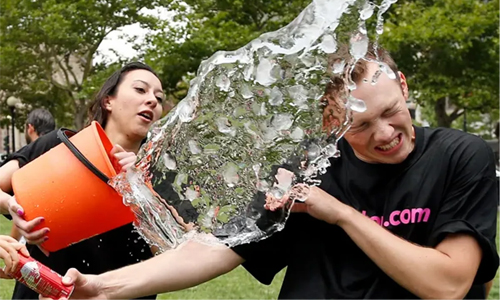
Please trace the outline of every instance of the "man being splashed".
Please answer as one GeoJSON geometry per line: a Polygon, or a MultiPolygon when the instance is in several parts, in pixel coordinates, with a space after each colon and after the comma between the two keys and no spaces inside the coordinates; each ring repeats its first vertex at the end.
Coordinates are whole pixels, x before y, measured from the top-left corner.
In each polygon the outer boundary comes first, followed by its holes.
{"type": "MultiPolygon", "coordinates": [[[[69,270],[63,282],[75,284],[74,297],[91,299],[127,298],[182,289],[199,284],[230,271],[241,264],[262,283],[269,284],[277,272],[288,267],[279,298],[447,298],[485,298],[484,283],[494,278],[499,262],[495,244],[497,190],[492,150],[480,138],[452,129],[433,129],[414,126],[405,103],[408,97],[408,86],[404,75],[399,72],[388,53],[379,48],[377,56],[397,74],[396,79],[391,79],[384,73],[380,74],[377,84],[371,85],[371,79],[379,70],[379,64],[364,60],[358,61],[351,79],[358,85],[351,95],[366,102],[367,111],[353,113],[353,126],[339,143],[341,158],[332,159],[328,172],[321,177],[322,182],[319,187],[311,187],[306,202],[294,204],[293,210],[303,212],[292,214],[283,230],[262,241],[230,248],[222,246],[209,246],[191,242],[141,263],[97,276],[81,274],[75,270],[69,270]]],[[[335,110],[335,96],[345,90],[345,84],[333,79],[326,96],[325,117],[329,119],[330,109],[335,110]]],[[[366,58],[375,59],[375,53],[368,53],[366,58]]]]}

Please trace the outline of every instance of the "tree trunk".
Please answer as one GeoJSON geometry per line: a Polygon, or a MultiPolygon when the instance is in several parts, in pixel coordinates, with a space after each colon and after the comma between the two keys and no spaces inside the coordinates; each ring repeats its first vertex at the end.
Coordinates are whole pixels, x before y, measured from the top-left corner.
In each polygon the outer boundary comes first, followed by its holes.
{"type": "Polygon", "coordinates": [[[438,127],[444,127],[448,128],[451,127],[451,122],[449,116],[447,115],[446,108],[446,98],[444,97],[437,100],[434,106],[434,110],[438,127]]]}
{"type": "Polygon", "coordinates": [[[83,103],[79,103],[75,109],[76,110],[74,116],[74,122],[75,130],[80,130],[85,126],[87,114],[87,106],[83,103]]]}
{"type": "Polygon", "coordinates": [[[446,110],[446,106],[447,100],[446,102],[446,97],[441,97],[443,98],[438,99],[434,106],[434,110],[438,127],[443,127],[450,128],[453,121],[457,119],[462,115],[464,114],[464,108],[456,107],[454,108],[452,112],[448,115],[446,110]]]}

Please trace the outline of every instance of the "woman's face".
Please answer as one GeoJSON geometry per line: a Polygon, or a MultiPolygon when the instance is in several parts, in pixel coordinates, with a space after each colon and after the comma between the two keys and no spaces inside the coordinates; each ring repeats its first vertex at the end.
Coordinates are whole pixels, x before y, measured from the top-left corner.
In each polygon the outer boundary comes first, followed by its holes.
{"type": "Polygon", "coordinates": [[[124,133],[128,138],[141,140],[146,137],[148,131],[153,122],[157,121],[160,117],[162,113],[162,105],[164,96],[160,80],[152,73],[146,70],[134,70],[125,74],[117,89],[115,96],[110,96],[106,99],[105,108],[109,113],[106,127],[111,126],[124,133]]]}

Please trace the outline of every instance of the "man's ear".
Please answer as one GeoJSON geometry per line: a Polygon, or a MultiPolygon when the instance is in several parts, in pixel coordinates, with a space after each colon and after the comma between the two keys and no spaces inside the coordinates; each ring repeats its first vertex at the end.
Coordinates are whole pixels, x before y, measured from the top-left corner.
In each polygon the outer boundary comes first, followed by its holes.
{"type": "Polygon", "coordinates": [[[35,133],[35,129],[33,125],[31,124],[27,124],[27,133],[30,135],[34,133],[35,133]]]}
{"type": "Polygon", "coordinates": [[[401,87],[405,100],[408,100],[409,94],[408,90],[408,86],[407,81],[405,76],[402,72],[398,71],[398,73],[400,80],[401,87]]]}

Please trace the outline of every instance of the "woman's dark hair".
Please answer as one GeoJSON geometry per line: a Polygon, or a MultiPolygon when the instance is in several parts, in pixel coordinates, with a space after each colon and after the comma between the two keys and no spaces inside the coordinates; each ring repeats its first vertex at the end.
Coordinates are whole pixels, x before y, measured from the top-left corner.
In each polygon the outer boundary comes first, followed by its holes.
{"type": "Polygon", "coordinates": [[[89,108],[88,113],[88,126],[91,121],[96,121],[104,128],[107,122],[109,112],[105,109],[104,102],[107,96],[115,96],[118,89],[118,87],[121,83],[124,77],[128,72],[136,70],[147,70],[153,74],[161,81],[158,75],[153,70],[150,66],[139,62],[131,62],[122,67],[121,69],[115,72],[108,78],[99,91],[96,95],[93,102],[89,108]]]}

